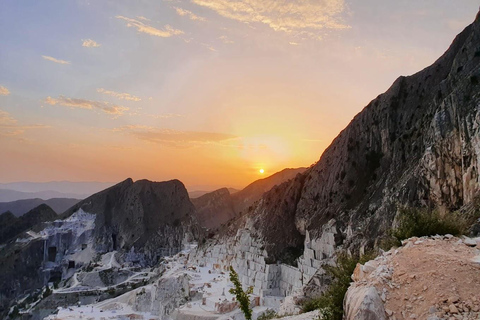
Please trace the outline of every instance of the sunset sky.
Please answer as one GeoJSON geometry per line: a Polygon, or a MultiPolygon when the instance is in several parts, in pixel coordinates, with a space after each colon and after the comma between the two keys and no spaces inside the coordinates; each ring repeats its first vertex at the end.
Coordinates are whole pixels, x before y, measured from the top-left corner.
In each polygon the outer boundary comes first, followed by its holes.
{"type": "Polygon", "coordinates": [[[433,63],[448,47],[455,36],[475,18],[479,4],[476,0],[438,0],[412,1],[361,0],[353,1],[331,0],[189,0],[184,1],[138,0],[47,0],[0,0],[0,182],[69,180],[74,181],[119,181],[128,177],[161,181],[177,178],[191,188],[228,186],[241,187],[264,176],[258,171],[263,168],[266,176],[287,167],[309,166],[314,163],[332,140],[368,102],[387,89],[398,76],[412,74],[433,63]]]}

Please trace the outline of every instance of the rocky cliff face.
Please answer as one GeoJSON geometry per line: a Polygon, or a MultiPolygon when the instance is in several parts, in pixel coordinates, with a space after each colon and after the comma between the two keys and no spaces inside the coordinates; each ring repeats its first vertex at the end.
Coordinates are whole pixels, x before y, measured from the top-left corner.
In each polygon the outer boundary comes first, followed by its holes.
{"type": "Polygon", "coordinates": [[[324,153],[319,161],[306,175],[295,213],[296,226],[301,233],[310,230],[317,235],[325,221],[334,218],[345,239],[345,246],[356,246],[370,245],[391,226],[398,205],[442,207],[451,210],[456,210],[472,200],[479,188],[478,169],[480,150],[479,138],[480,110],[479,106],[480,98],[480,22],[478,19],[458,35],[446,53],[431,66],[411,76],[398,78],[389,90],[375,99],[357,116],[324,153]]]}
{"type": "Polygon", "coordinates": [[[95,240],[95,251],[102,252],[117,250],[125,252],[130,251],[141,252],[154,262],[159,257],[179,252],[186,237],[191,240],[198,236],[199,231],[194,213],[194,208],[189,199],[188,194],[183,184],[177,180],[162,182],[153,182],[146,180],[141,180],[133,182],[130,178],[116,185],[92,196],[82,201],[67,211],[64,215],[67,216],[81,209],[85,212],[95,214],[95,228],[93,236],[95,240]]]}
{"type": "MultiPolygon", "coordinates": [[[[448,51],[431,66],[411,76],[398,78],[388,91],[374,99],[340,134],[324,153],[318,162],[299,179],[268,193],[256,210],[256,215],[272,215],[271,203],[278,203],[285,199],[292,199],[292,205],[274,209],[281,217],[293,217],[298,232],[305,235],[308,230],[312,237],[321,237],[322,227],[328,221],[334,218],[339,234],[336,244],[354,248],[371,244],[392,225],[398,205],[442,207],[451,210],[455,210],[472,201],[479,189],[478,167],[480,158],[480,22],[478,19],[457,36],[448,51]]],[[[268,230],[261,228],[262,233],[268,237],[268,230]]],[[[285,230],[285,235],[292,233],[285,230]]]]}
{"type": "Polygon", "coordinates": [[[255,273],[259,278],[259,288],[264,289],[272,275],[265,271],[271,262],[282,261],[286,248],[300,248],[304,250],[295,268],[301,275],[281,274],[279,280],[290,284],[292,288],[303,286],[311,289],[310,294],[317,294],[328,279],[324,279],[322,265],[335,262],[335,251],[341,248],[354,251],[374,246],[393,224],[399,206],[439,207],[446,211],[463,209],[471,204],[480,189],[478,171],[480,155],[480,20],[477,16],[477,20],[456,37],[451,46],[433,65],[411,76],[398,78],[389,89],[366,106],[339,135],[325,151],[318,162],[298,177],[274,188],[263,196],[254,209],[221,234],[237,243],[242,238],[241,234],[247,232],[252,240],[244,245],[238,253],[223,247],[226,239],[218,239],[209,247],[201,248],[213,264],[226,264],[231,261],[241,269],[241,274],[246,279],[255,273]],[[264,249],[263,273],[259,273],[251,253],[254,248],[264,249]]]}

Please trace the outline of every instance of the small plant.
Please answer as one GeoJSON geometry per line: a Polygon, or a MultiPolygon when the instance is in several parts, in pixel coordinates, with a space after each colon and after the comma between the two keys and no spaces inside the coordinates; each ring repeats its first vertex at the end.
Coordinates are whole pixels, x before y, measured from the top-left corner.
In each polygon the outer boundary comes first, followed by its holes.
{"type": "Polygon", "coordinates": [[[401,245],[401,241],[393,235],[393,231],[389,230],[384,237],[380,238],[378,243],[378,247],[385,251],[387,251],[391,249],[392,248],[400,247],[401,245]]]}
{"type": "Polygon", "coordinates": [[[20,316],[20,314],[18,306],[15,306],[11,312],[10,311],[9,318],[14,319],[20,316]]]}
{"type": "Polygon", "coordinates": [[[43,298],[45,298],[51,295],[52,293],[52,291],[48,285],[47,285],[45,290],[43,294],[43,298]]]}
{"type": "Polygon", "coordinates": [[[268,309],[260,315],[258,316],[257,320],[268,320],[273,319],[277,317],[277,313],[273,310],[272,309],[268,309]]]}
{"type": "Polygon", "coordinates": [[[307,301],[303,306],[303,311],[307,312],[319,309],[320,313],[321,319],[326,320],[342,320],[343,314],[343,300],[351,281],[351,276],[358,262],[362,264],[372,259],[376,256],[373,252],[369,252],[360,257],[356,256],[349,256],[345,254],[340,254],[337,259],[337,264],[335,267],[331,266],[324,266],[327,275],[328,275],[333,279],[331,284],[325,292],[318,298],[307,301]]]}
{"type": "Polygon", "coordinates": [[[241,311],[243,312],[246,320],[251,320],[252,316],[252,310],[250,306],[250,295],[253,291],[253,287],[249,287],[245,292],[243,289],[238,277],[238,275],[231,265],[230,268],[230,280],[235,286],[229,290],[230,293],[236,296],[237,301],[239,302],[241,311]]]}
{"type": "Polygon", "coordinates": [[[393,231],[393,236],[400,240],[406,239],[412,237],[420,237],[425,236],[450,234],[455,235],[460,235],[465,233],[467,229],[467,221],[457,213],[446,213],[442,215],[436,210],[432,210],[424,208],[402,208],[397,218],[398,226],[393,231]]]}
{"type": "Polygon", "coordinates": [[[110,287],[107,289],[107,293],[112,296],[114,296],[116,293],[116,291],[114,287],[110,287]]]}

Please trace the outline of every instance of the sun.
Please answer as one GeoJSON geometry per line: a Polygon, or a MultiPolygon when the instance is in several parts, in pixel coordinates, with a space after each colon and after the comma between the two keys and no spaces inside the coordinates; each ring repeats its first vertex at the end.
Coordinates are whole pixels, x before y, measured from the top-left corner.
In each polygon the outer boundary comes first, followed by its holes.
{"type": "Polygon", "coordinates": [[[260,174],[263,174],[264,173],[264,169],[263,168],[259,170],[260,174]]]}

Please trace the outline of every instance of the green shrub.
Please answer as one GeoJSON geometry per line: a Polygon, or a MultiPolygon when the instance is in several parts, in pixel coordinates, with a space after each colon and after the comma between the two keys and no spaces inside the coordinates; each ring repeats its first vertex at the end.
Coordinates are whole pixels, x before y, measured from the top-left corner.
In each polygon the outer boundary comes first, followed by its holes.
{"type": "Polygon", "coordinates": [[[116,295],[116,289],[113,287],[109,287],[106,291],[108,294],[112,296],[116,295]]]}
{"type": "Polygon", "coordinates": [[[10,319],[14,319],[20,316],[20,314],[18,306],[15,306],[11,312],[10,311],[9,317],[10,319]]]}
{"type": "Polygon", "coordinates": [[[230,280],[235,286],[228,291],[235,296],[240,305],[240,308],[244,314],[246,320],[251,320],[252,314],[252,310],[250,307],[250,298],[249,296],[252,292],[254,288],[250,287],[245,292],[243,289],[238,277],[238,275],[231,265],[230,268],[230,280]]]}
{"type": "Polygon", "coordinates": [[[268,320],[273,319],[277,317],[277,315],[275,311],[271,309],[268,309],[260,315],[258,316],[257,320],[268,320]]]}
{"type": "Polygon", "coordinates": [[[372,259],[376,256],[374,253],[370,252],[360,257],[356,256],[348,256],[345,254],[340,254],[337,259],[337,264],[335,267],[329,266],[324,266],[327,275],[328,275],[333,279],[331,284],[325,292],[318,298],[307,301],[303,306],[303,311],[307,312],[319,309],[322,320],[342,320],[343,314],[343,302],[345,294],[351,282],[351,276],[358,262],[362,264],[372,259]]]}
{"type": "Polygon", "coordinates": [[[391,229],[387,231],[385,235],[378,240],[378,247],[383,250],[386,251],[390,250],[392,248],[396,248],[401,246],[402,245],[400,240],[394,236],[393,231],[392,229],[391,229]]]}
{"type": "Polygon", "coordinates": [[[436,210],[432,210],[424,208],[401,208],[397,219],[398,225],[393,231],[393,235],[399,240],[406,239],[412,237],[420,237],[425,236],[450,234],[455,235],[460,235],[465,233],[467,229],[467,223],[465,219],[457,213],[447,213],[442,215],[436,210]]]}
{"type": "Polygon", "coordinates": [[[45,290],[43,294],[43,298],[45,298],[51,295],[52,293],[52,291],[48,285],[47,285],[45,290]]]}

